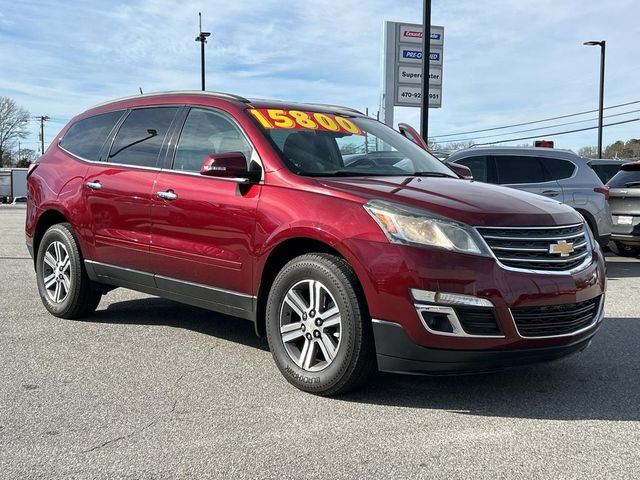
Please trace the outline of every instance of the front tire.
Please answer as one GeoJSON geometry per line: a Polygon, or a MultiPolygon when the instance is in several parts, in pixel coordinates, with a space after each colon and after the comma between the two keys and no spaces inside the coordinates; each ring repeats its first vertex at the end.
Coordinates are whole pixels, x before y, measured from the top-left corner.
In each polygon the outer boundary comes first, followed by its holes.
{"type": "Polygon", "coordinates": [[[346,261],[333,255],[322,253],[312,253],[295,258],[285,265],[275,278],[268,297],[266,312],[266,329],[268,342],[275,362],[284,377],[292,384],[301,390],[320,395],[334,395],[344,393],[357,387],[367,381],[376,370],[375,351],[372,332],[364,300],[355,275],[346,261]]]}
{"type": "Polygon", "coordinates": [[[46,309],[52,314],[57,317],[69,319],[77,319],[92,313],[97,307],[101,298],[101,292],[93,282],[88,278],[74,232],[69,223],[62,223],[51,226],[44,234],[39,247],[36,260],[37,285],[41,299],[46,309]]]}

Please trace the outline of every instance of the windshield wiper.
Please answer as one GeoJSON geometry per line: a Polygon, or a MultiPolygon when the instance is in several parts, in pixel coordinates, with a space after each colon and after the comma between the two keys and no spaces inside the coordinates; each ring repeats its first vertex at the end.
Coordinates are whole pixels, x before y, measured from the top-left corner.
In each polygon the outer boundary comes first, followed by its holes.
{"type": "Polygon", "coordinates": [[[304,176],[319,177],[346,177],[369,176],[405,176],[409,174],[395,173],[370,172],[351,170],[332,170],[334,171],[316,172],[303,172],[299,174],[304,176]]]}
{"type": "Polygon", "coordinates": [[[430,172],[422,171],[424,172],[419,172],[407,173],[407,176],[431,177],[440,177],[453,178],[457,178],[452,175],[440,172],[430,172]]]}

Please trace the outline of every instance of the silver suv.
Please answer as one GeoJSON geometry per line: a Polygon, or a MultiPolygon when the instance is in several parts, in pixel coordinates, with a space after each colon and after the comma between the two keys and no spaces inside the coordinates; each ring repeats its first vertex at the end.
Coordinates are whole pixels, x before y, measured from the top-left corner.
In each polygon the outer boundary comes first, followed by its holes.
{"type": "Polygon", "coordinates": [[[454,153],[447,158],[449,162],[463,164],[472,170],[474,180],[507,186],[546,196],[567,204],[583,215],[601,246],[606,245],[610,239],[612,228],[611,217],[607,201],[608,191],[585,159],[570,151],[546,148],[520,147],[472,147],[454,153]]]}

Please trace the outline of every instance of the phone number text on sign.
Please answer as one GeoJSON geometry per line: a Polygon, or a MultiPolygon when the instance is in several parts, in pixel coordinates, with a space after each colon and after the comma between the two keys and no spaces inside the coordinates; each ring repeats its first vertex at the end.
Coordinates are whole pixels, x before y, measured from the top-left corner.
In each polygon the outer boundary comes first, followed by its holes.
{"type": "Polygon", "coordinates": [[[346,134],[364,135],[364,132],[352,121],[345,117],[328,113],[313,112],[296,110],[270,109],[248,109],[250,113],[260,124],[264,129],[303,129],[327,131],[346,134]]]}

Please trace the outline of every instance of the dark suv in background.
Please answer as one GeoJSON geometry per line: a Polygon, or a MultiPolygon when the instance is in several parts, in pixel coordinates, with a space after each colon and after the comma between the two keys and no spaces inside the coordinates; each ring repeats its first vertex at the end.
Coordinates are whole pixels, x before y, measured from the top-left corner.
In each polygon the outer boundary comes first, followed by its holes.
{"type": "Polygon", "coordinates": [[[555,359],[586,349],[602,322],[606,281],[602,253],[583,218],[571,208],[541,196],[464,179],[396,131],[350,108],[249,99],[234,95],[199,92],[178,92],[137,96],[108,103],[81,113],[67,124],[28,175],[26,238],[34,259],[38,289],[44,306],[55,316],[72,319],[90,315],[110,288],[125,287],[254,321],[257,334],[266,336],[276,365],[287,380],[302,390],[325,395],[341,393],[366,381],[374,371],[436,374],[482,372],[555,359]]]}
{"type": "Polygon", "coordinates": [[[640,161],[625,163],[608,183],[610,189],[609,200],[612,217],[613,226],[612,239],[619,253],[623,255],[634,256],[640,254],[640,161]]]}
{"type": "Polygon", "coordinates": [[[454,153],[446,159],[450,162],[464,165],[471,169],[474,180],[502,185],[548,197],[575,208],[586,220],[602,247],[608,244],[611,233],[611,218],[607,202],[608,192],[603,183],[589,166],[587,160],[568,150],[528,147],[472,147],[454,153]]]}

